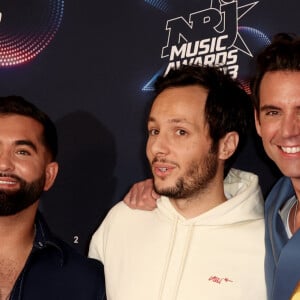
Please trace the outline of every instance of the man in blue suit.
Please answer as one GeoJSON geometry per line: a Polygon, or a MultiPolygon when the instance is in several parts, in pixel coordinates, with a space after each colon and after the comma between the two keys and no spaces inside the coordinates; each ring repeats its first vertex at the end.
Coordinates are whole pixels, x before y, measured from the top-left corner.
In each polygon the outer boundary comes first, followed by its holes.
{"type": "Polygon", "coordinates": [[[284,175],[273,188],[266,200],[265,210],[266,226],[266,249],[265,272],[269,298],[275,300],[290,299],[292,293],[300,279],[300,230],[300,210],[299,206],[300,194],[300,38],[285,34],[278,34],[270,44],[257,58],[257,70],[252,91],[254,100],[255,110],[256,129],[262,140],[264,148],[267,154],[275,163],[284,175]]]}

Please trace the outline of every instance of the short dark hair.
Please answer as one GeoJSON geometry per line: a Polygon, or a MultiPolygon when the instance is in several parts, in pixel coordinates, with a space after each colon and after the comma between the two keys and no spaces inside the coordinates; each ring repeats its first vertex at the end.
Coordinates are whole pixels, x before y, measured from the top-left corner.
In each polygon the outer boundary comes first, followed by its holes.
{"type": "Polygon", "coordinates": [[[43,112],[39,109],[33,104],[29,102],[22,97],[13,95],[0,98],[0,115],[11,115],[15,114],[29,117],[35,120],[41,124],[43,128],[42,142],[50,153],[51,155],[51,159],[54,160],[56,159],[58,148],[57,135],[57,131],[55,126],[51,119],[43,112]]]}
{"type": "Polygon", "coordinates": [[[300,38],[293,34],[283,33],[277,33],[273,38],[271,44],[266,47],[257,57],[257,63],[256,74],[252,83],[252,87],[251,87],[254,105],[255,109],[259,112],[259,92],[260,86],[262,79],[266,72],[279,71],[300,71],[300,38]]]}
{"type": "Polygon", "coordinates": [[[253,124],[253,111],[250,98],[237,81],[233,79],[230,75],[225,73],[217,67],[210,66],[188,65],[184,65],[177,69],[172,69],[166,76],[162,76],[157,79],[155,85],[156,97],[164,90],[171,87],[181,87],[193,85],[197,85],[207,89],[208,94],[205,106],[205,117],[209,127],[209,132],[213,142],[213,147],[218,146],[220,139],[225,136],[228,132],[234,131],[238,133],[240,138],[240,146],[243,142],[249,129],[253,124]]]}

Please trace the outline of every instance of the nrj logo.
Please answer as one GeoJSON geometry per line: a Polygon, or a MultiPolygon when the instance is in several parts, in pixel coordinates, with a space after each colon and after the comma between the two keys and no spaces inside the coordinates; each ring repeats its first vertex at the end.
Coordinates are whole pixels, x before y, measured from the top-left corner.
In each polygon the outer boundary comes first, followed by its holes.
{"type": "MultiPolygon", "coordinates": [[[[239,76],[239,54],[242,53],[251,59],[253,55],[243,37],[243,34],[253,36],[258,39],[264,39],[265,44],[269,42],[268,38],[261,32],[253,28],[239,25],[240,20],[256,6],[260,2],[257,1],[239,6],[238,1],[226,1],[220,0],[216,1],[212,0],[209,8],[191,12],[186,18],[181,16],[166,20],[165,30],[167,34],[166,41],[161,50],[161,58],[164,62],[164,74],[167,74],[171,69],[175,69],[179,67],[183,64],[188,65],[194,64],[205,65],[213,65],[218,66],[235,78],[239,76]]],[[[144,86],[143,90],[152,90],[153,83],[157,76],[161,74],[161,70],[144,86]]]]}
{"type": "Polygon", "coordinates": [[[166,72],[183,64],[193,64],[216,65],[226,69],[226,70],[232,77],[237,78],[239,67],[237,63],[238,50],[242,51],[251,57],[252,54],[238,31],[238,21],[255,6],[259,2],[255,2],[239,7],[237,1],[228,2],[220,1],[219,8],[212,7],[191,13],[187,21],[181,16],[167,21],[165,30],[169,33],[166,45],[162,49],[161,58],[165,58],[169,59],[169,63],[166,72]],[[236,45],[242,45],[241,49],[236,45]]]}

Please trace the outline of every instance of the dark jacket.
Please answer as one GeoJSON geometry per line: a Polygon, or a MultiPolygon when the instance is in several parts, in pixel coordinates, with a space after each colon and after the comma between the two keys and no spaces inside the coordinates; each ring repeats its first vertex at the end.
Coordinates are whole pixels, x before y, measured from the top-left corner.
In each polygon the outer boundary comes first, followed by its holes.
{"type": "Polygon", "coordinates": [[[10,300],[74,300],[105,299],[104,292],[104,282],[103,267],[101,263],[95,260],[88,259],[78,253],[64,242],[52,235],[41,215],[38,213],[35,224],[36,230],[36,235],[32,251],[25,265],[14,286],[10,296],[10,300]]]}
{"type": "Polygon", "coordinates": [[[296,232],[290,240],[288,237],[279,212],[281,208],[295,193],[290,178],[282,177],[273,188],[266,200],[265,211],[266,233],[266,256],[265,265],[266,279],[268,294],[268,299],[273,300],[285,300],[290,299],[292,293],[300,279],[300,229],[296,232]]]}

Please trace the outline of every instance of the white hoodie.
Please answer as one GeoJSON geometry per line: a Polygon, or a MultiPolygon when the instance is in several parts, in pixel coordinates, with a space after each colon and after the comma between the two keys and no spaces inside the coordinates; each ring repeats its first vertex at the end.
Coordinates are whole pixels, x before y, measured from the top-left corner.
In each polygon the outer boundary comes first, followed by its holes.
{"type": "Polygon", "coordinates": [[[264,257],[265,253],[264,238],[263,201],[257,178],[255,174],[232,169],[224,181],[225,193],[229,200],[199,216],[188,220],[178,213],[166,197],[161,197],[157,203],[158,208],[152,211],[133,210],[129,208],[122,202],[113,207],[99,228],[93,236],[90,246],[89,256],[98,259],[104,263],[107,295],[109,300],[167,300],[224,299],[233,300],[237,299],[262,300],[266,299],[266,295],[264,275],[264,257]]]}

